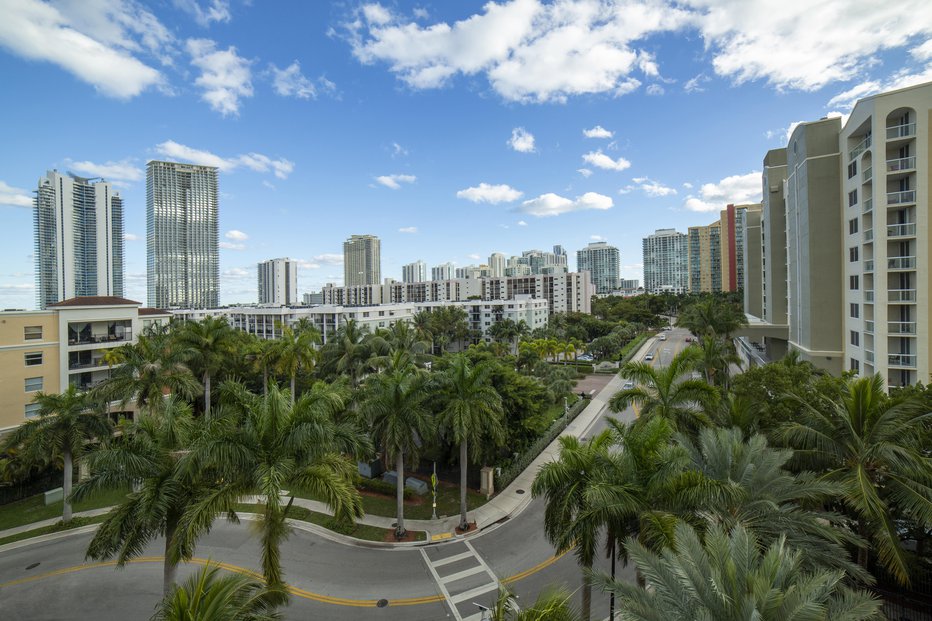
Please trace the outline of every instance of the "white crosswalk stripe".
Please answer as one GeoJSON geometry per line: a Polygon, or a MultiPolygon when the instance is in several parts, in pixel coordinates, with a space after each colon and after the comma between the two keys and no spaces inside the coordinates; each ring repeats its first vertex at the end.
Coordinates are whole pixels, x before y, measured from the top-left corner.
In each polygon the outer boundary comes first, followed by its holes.
{"type": "Polygon", "coordinates": [[[456,621],[480,621],[482,612],[473,613],[474,607],[466,615],[458,608],[461,606],[468,609],[476,598],[488,599],[488,594],[498,590],[500,583],[496,575],[467,540],[431,549],[431,556],[424,547],[419,549],[428,568],[456,621]],[[448,567],[456,563],[457,567],[448,567]]]}

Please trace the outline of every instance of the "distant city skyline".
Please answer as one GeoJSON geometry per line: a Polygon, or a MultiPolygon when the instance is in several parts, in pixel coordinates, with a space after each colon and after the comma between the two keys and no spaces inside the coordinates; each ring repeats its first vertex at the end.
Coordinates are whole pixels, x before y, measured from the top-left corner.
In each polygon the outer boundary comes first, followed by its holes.
{"type": "Polygon", "coordinates": [[[773,14],[765,0],[742,1],[740,12],[725,0],[629,3],[620,11],[609,2],[509,0],[444,3],[401,0],[390,3],[263,3],[222,0],[151,3],[111,0],[105,3],[22,0],[5,6],[0,38],[1,104],[7,149],[0,153],[0,209],[5,223],[0,255],[0,307],[33,308],[35,301],[32,195],[37,172],[55,168],[89,178],[104,177],[121,193],[125,214],[125,296],[146,300],[145,167],[148,160],[172,160],[212,166],[220,171],[219,303],[256,301],[257,263],[270,257],[289,255],[299,264],[301,294],[343,279],[341,241],[362,230],[381,238],[382,274],[400,278],[402,265],[421,259],[430,267],[450,262],[459,267],[486,262],[491,253],[562,245],[574,270],[576,250],[603,239],[620,249],[620,278],[644,280],[640,241],[654,229],[706,225],[726,205],[760,201],[761,153],[783,146],[798,120],[847,115],[858,97],[932,79],[932,13],[927,1],[905,0],[881,9],[874,0],[827,0],[816,15],[806,4],[781,6],[778,29],[760,17],[773,14]],[[55,86],[55,98],[28,97],[38,84],[55,86]],[[493,47],[482,38],[488,31],[501,34],[493,47]]]}

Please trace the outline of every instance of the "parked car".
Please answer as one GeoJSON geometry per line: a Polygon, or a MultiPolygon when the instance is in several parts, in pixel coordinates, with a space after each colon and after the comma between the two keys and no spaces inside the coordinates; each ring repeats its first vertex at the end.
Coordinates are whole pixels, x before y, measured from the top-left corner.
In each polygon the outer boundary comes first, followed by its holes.
{"type": "Polygon", "coordinates": [[[593,356],[589,354],[582,354],[577,357],[577,360],[582,361],[589,362],[593,361],[593,356]]]}
{"type": "Polygon", "coordinates": [[[644,361],[651,361],[654,359],[654,355],[651,351],[651,353],[646,354],[644,358],[644,361]]]}
{"type": "Polygon", "coordinates": [[[661,333],[659,336],[659,340],[662,341],[666,341],[666,334],[661,333]]]}
{"type": "Polygon", "coordinates": [[[630,390],[634,388],[635,386],[634,382],[630,380],[628,380],[623,386],[623,390],[630,390]]]}

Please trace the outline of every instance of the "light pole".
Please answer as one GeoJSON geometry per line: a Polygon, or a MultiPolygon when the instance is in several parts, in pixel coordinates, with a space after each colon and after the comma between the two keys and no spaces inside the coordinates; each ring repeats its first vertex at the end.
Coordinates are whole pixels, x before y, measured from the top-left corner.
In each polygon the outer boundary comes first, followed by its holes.
{"type": "Polygon", "coordinates": [[[434,460],[433,465],[433,472],[431,476],[432,496],[432,520],[437,520],[438,518],[436,509],[437,505],[436,501],[437,483],[436,467],[436,463],[434,460]]]}

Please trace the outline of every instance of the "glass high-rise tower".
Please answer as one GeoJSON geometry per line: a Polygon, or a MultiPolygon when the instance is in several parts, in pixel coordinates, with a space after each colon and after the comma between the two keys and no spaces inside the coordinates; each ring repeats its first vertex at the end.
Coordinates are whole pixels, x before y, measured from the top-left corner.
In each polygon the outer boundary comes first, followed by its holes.
{"type": "Polygon", "coordinates": [[[36,270],[37,305],[41,310],[53,303],[80,296],[111,296],[122,297],[124,293],[124,256],[123,203],[119,193],[113,191],[111,184],[71,175],[64,175],[52,170],[39,180],[35,198],[34,223],[36,270]]]}
{"type": "Polygon", "coordinates": [[[216,167],[150,160],[147,165],[147,256],[148,306],[159,308],[212,308],[219,306],[219,274],[218,171],[216,167]]]}
{"type": "Polygon", "coordinates": [[[346,286],[369,285],[380,284],[381,277],[380,266],[380,239],[373,235],[353,235],[343,243],[344,261],[344,282],[346,286]]]}

